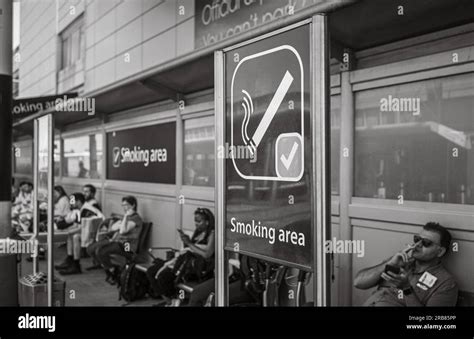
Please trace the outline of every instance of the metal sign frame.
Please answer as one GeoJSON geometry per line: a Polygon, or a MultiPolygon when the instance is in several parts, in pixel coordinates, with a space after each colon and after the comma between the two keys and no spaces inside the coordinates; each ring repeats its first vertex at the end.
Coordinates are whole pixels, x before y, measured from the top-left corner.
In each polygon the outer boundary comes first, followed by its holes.
{"type": "MultiPolygon", "coordinates": [[[[328,267],[329,255],[325,253],[324,241],[330,238],[330,195],[329,156],[330,152],[329,103],[329,59],[327,17],[323,14],[313,15],[313,17],[278,30],[215,52],[215,109],[216,151],[225,144],[226,114],[225,83],[226,79],[225,62],[226,53],[232,50],[287,31],[306,24],[310,25],[310,54],[311,110],[310,115],[311,121],[312,147],[313,152],[311,178],[311,204],[312,208],[311,217],[312,223],[313,257],[312,270],[315,274],[313,285],[314,306],[327,306],[329,302],[330,286],[328,267]]],[[[226,213],[225,191],[226,187],[226,160],[216,157],[215,170],[216,175],[215,190],[216,233],[216,306],[228,306],[228,254],[225,249],[226,213]]],[[[267,257],[250,254],[251,256],[265,259],[267,257]]]]}
{"type": "MultiPolygon", "coordinates": [[[[48,128],[47,132],[48,156],[47,154],[48,171],[47,178],[48,186],[47,190],[48,194],[47,199],[47,249],[47,284],[48,306],[52,308],[53,304],[54,268],[53,270],[54,261],[54,245],[53,241],[54,233],[54,225],[53,221],[54,211],[54,202],[53,198],[54,182],[54,120],[52,114],[47,114],[34,119],[34,158],[33,162],[34,166],[33,181],[34,179],[33,202],[33,231],[35,240],[38,236],[38,224],[39,218],[37,198],[38,198],[39,152],[39,135],[44,132],[40,130],[40,119],[46,119],[48,128]]],[[[33,274],[38,273],[39,266],[38,263],[38,257],[33,257],[33,274]]]]}
{"type": "Polygon", "coordinates": [[[314,306],[328,306],[330,302],[330,272],[329,255],[325,250],[325,241],[331,237],[331,226],[330,163],[330,106],[329,90],[330,86],[329,71],[329,41],[327,15],[315,15],[312,19],[310,46],[312,53],[311,64],[312,102],[311,100],[312,122],[311,129],[312,133],[313,153],[313,160],[312,186],[311,190],[313,211],[312,210],[313,225],[315,225],[314,240],[313,262],[315,275],[313,285],[314,306]]]}

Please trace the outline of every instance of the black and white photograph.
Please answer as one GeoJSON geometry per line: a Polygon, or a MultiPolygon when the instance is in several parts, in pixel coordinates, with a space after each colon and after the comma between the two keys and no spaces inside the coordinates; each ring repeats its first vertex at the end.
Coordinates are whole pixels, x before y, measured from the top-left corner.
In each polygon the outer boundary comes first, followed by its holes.
{"type": "Polygon", "coordinates": [[[474,287],[474,0],[0,0],[0,338],[28,336],[143,336],[147,333],[198,336],[274,336],[363,335],[474,337],[474,287]],[[242,316],[255,325],[245,325],[242,316]]]}

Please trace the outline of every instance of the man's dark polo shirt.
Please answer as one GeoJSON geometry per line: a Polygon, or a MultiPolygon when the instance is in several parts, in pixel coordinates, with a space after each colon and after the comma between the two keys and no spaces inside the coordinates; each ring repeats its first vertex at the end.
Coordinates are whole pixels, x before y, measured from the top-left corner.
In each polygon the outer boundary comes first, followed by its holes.
{"type": "MultiPolygon", "coordinates": [[[[411,272],[409,279],[412,290],[423,306],[455,306],[458,298],[458,287],[453,277],[443,266],[441,262],[438,263],[420,272],[414,272],[414,262],[406,271],[411,272]],[[437,279],[433,286],[425,290],[416,285],[425,271],[436,277],[437,279]]],[[[391,286],[382,278],[377,289],[362,306],[398,306],[403,307],[407,306],[405,302],[406,298],[403,294],[400,289],[391,286]]]]}

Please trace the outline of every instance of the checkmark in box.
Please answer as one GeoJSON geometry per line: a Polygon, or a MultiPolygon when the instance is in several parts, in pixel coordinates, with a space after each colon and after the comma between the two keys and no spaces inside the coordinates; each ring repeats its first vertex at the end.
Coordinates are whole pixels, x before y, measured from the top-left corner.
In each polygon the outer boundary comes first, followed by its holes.
{"type": "Polygon", "coordinates": [[[290,181],[296,181],[300,180],[303,174],[303,146],[301,134],[295,133],[282,133],[277,138],[275,146],[275,162],[277,177],[290,181]]]}

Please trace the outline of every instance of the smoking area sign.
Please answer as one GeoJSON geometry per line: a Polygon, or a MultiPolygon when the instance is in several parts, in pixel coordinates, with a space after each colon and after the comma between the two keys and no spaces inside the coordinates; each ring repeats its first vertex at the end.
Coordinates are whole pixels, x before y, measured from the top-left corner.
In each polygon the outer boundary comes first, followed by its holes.
{"type": "Polygon", "coordinates": [[[226,179],[225,196],[226,205],[225,250],[239,252],[273,262],[311,270],[313,259],[313,236],[311,198],[311,176],[312,164],[310,110],[310,25],[306,24],[258,39],[225,51],[225,141],[234,151],[225,162],[225,175],[226,179]]]}

